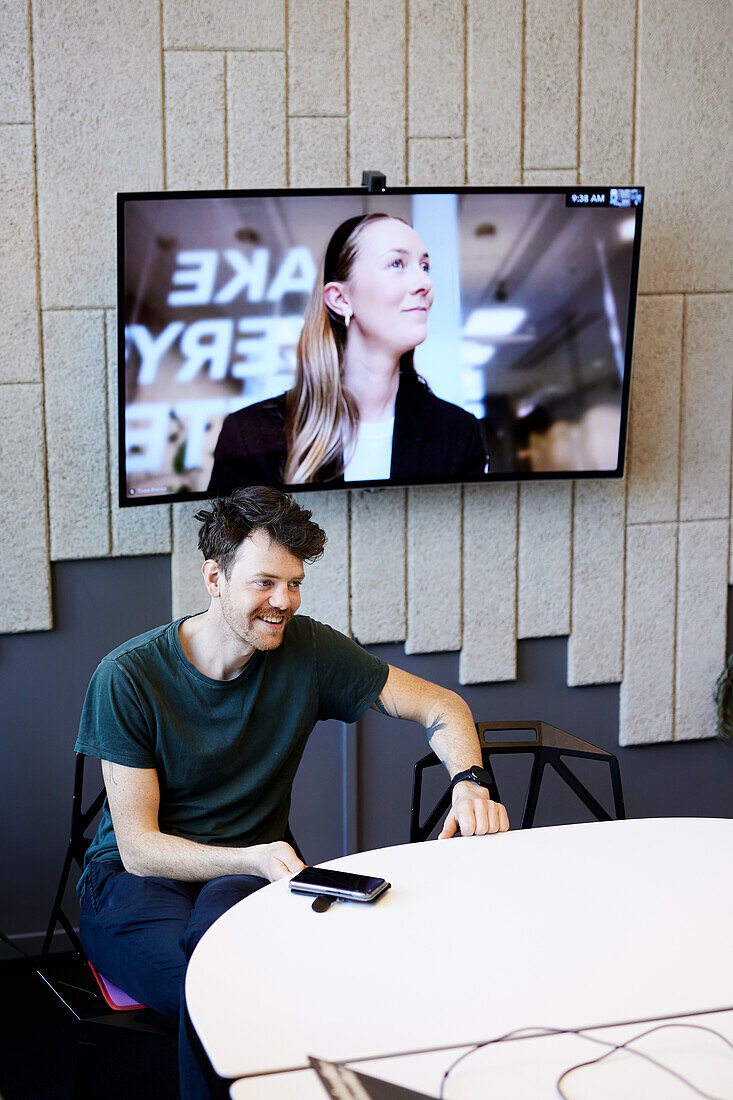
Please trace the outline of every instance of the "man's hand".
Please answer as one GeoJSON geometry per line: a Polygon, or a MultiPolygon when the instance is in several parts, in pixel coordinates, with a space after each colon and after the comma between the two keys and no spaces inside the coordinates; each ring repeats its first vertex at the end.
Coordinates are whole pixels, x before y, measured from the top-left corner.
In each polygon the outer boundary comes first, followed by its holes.
{"type": "Polygon", "coordinates": [[[446,818],[438,840],[453,837],[459,828],[462,836],[481,835],[508,831],[509,825],[507,813],[502,804],[491,801],[488,790],[467,780],[455,785],[452,794],[452,807],[446,818]]]}
{"type": "Polygon", "coordinates": [[[263,845],[262,868],[262,875],[272,882],[303,870],[306,865],[301,861],[290,844],[285,841],[278,841],[263,845]]]}

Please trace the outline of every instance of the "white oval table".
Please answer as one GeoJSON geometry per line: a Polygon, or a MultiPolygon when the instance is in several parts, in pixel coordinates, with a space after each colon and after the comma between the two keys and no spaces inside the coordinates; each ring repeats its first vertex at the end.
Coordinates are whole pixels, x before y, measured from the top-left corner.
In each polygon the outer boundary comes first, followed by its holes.
{"type": "Polygon", "coordinates": [[[223,1077],[239,1078],[307,1067],[309,1054],[340,1062],[457,1046],[528,1026],[584,1027],[725,1008],[733,1003],[733,940],[728,931],[733,902],[732,819],[646,819],[556,827],[387,848],[333,860],[325,865],[388,878],[393,888],[376,904],[336,903],[325,913],[312,912],[311,899],[289,893],[286,879],[268,886],[227,911],[204,935],[190,962],[185,980],[189,1015],[215,1070],[223,1077]]]}

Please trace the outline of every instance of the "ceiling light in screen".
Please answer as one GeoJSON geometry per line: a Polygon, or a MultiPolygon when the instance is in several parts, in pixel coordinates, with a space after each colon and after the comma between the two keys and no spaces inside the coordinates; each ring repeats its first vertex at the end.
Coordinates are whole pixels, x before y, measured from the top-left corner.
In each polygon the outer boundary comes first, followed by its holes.
{"type": "Polygon", "coordinates": [[[512,307],[496,306],[498,307],[476,309],[470,314],[463,329],[463,337],[483,340],[504,337],[516,332],[527,316],[527,311],[517,307],[512,307]]]}

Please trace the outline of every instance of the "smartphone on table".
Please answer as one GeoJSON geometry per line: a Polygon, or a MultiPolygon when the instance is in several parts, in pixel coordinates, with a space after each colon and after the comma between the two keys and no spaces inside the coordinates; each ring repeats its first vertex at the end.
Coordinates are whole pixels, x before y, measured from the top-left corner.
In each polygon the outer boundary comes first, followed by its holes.
{"type": "Polygon", "coordinates": [[[391,884],[382,878],[372,877],[318,867],[307,867],[291,879],[289,884],[291,892],[331,897],[347,900],[366,902],[374,901],[390,888],[391,884]]]}

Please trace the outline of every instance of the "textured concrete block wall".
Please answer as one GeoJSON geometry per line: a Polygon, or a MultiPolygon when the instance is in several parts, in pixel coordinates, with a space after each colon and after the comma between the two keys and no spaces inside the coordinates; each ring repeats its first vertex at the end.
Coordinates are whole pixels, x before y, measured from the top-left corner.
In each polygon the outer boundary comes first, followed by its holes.
{"type": "Polygon", "coordinates": [[[172,552],[173,613],[205,606],[191,505],[122,510],[116,505],[116,361],[114,191],[122,190],[359,184],[362,168],[381,168],[393,184],[517,184],[639,182],[648,187],[634,368],[627,479],[623,481],[301,494],[330,535],[327,553],[310,571],[303,609],[368,643],[400,640],[411,653],[458,649],[463,683],[514,679],[517,638],[568,634],[568,684],[621,682],[621,742],[704,738],[714,734],[710,692],[725,655],[725,605],[731,566],[731,416],[733,408],[729,106],[731,7],[723,0],[700,6],[678,0],[618,0],[612,15],[600,0],[312,0],[137,0],[132,18],[110,1],[3,0],[0,62],[0,472],[5,516],[24,506],[27,519],[0,528],[4,561],[24,553],[25,587],[4,583],[0,628],[4,633],[51,628],[50,560],[172,552]]]}

